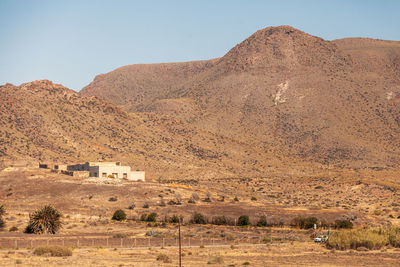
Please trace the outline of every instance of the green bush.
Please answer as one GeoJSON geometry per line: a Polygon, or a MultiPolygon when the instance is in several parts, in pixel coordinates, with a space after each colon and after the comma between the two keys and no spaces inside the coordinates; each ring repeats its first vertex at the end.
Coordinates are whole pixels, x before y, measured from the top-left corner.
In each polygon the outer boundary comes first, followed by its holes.
{"type": "Polygon", "coordinates": [[[62,246],[49,245],[47,246],[40,246],[35,248],[33,252],[36,255],[40,256],[45,255],[47,256],[48,255],[57,257],[72,256],[72,249],[62,246]]]}
{"type": "Polygon", "coordinates": [[[266,227],[267,225],[266,215],[265,217],[263,214],[263,217],[262,215],[256,225],[260,227],[266,227]]]}
{"type": "Polygon", "coordinates": [[[54,234],[62,227],[61,217],[62,219],[62,214],[58,210],[54,208],[49,204],[41,209],[36,210],[33,214],[30,215],[30,219],[28,225],[25,230],[25,233],[42,234],[47,234],[45,233],[54,234]]]}
{"type": "Polygon", "coordinates": [[[192,215],[191,223],[198,224],[206,224],[206,219],[203,214],[196,212],[192,215]]]}
{"type": "Polygon", "coordinates": [[[214,216],[212,219],[212,224],[217,225],[226,225],[228,222],[226,217],[222,215],[223,216],[214,216]]]}
{"type": "Polygon", "coordinates": [[[250,223],[249,216],[247,215],[241,215],[238,219],[238,223],[236,223],[240,226],[245,226],[250,225],[250,223]]]}
{"type": "Polygon", "coordinates": [[[9,231],[10,232],[14,232],[18,231],[18,227],[14,226],[10,228],[9,231]]]}
{"type": "Polygon", "coordinates": [[[117,210],[116,210],[113,215],[112,218],[112,220],[121,221],[127,220],[126,219],[126,213],[121,209],[117,210]]]}
{"type": "Polygon", "coordinates": [[[179,221],[182,221],[183,217],[181,215],[179,216],[175,214],[173,215],[169,218],[168,217],[166,221],[168,221],[170,223],[179,223],[179,221]]]}
{"type": "Polygon", "coordinates": [[[336,220],[335,223],[335,228],[342,229],[351,229],[353,228],[353,224],[350,220],[344,219],[342,220],[336,220]]]}
{"type": "Polygon", "coordinates": [[[156,221],[156,217],[159,215],[156,213],[150,213],[147,217],[146,221],[150,222],[154,222],[156,221]]]}

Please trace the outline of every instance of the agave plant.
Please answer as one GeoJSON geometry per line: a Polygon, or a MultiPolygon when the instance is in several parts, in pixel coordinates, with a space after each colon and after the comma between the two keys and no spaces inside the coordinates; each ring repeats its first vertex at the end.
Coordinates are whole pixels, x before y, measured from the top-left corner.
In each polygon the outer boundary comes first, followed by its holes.
{"type": "Polygon", "coordinates": [[[41,209],[36,210],[30,217],[29,223],[25,231],[26,233],[43,234],[49,233],[54,235],[62,226],[61,219],[62,215],[59,211],[50,205],[47,205],[41,209]]]}

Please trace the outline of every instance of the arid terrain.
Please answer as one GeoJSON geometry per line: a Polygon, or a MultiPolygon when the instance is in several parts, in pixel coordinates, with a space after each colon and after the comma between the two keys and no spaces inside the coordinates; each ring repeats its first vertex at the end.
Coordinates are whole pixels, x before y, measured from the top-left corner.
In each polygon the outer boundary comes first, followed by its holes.
{"type": "Polygon", "coordinates": [[[106,74],[99,75],[79,93],[45,79],[19,85],[6,84],[0,87],[0,202],[5,208],[5,228],[0,237],[0,266],[19,264],[35,266],[57,265],[70,266],[177,266],[177,224],[167,222],[172,215],[183,216],[184,266],[239,266],[247,262],[252,266],[350,266],[395,266],[400,256],[398,248],[389,247],[367,251],[341,251],[328,249],[322,244],[314,244],[313,237],[326,233],[336,220],[350,220],[355,228],[398,226],[400,219],[400,42],[360,38],[350,38],[327,41],[288,26],[261,29],[219,58],[204,61],[124,66],[106,74]],[[38,167],[40,163],[75,163],[87,161],[120,161],[146,173],[146,182],[137,182],[108,178],[77,178],[38,167]],[[55,235],[31,235],[23,233],[32,212],[49,203],[63,214],[63,228],[55,235]],[[34,243],[61,242],[75,249],[72,256],[57,258],[32,255],[34,243]],[[317,217],[318,229],[301,229],[292,223],[297,217],[317,217]],[[127,221],[117,222],[110,219],[118,208],[127,213],[127,221]],[[194,213],[205,215],[208,224],[194,224],[190,222],[194,213]],[[248,215],[252,226],[238,227],[237,222],[240,215],[248,215]],[[156,223],[140,221],[141,215],[157,213],[156,223]],[[227,222],[220,226],[212,222],[219,216],[225,216],[227,222]],[[267,226],[254,227],[262,216],[266,216],[267,226]],[[166,254],[170,262],[156,260],[160,254],[166,254]],[[144,242],[140,247],[132,245],[140,240],[144,242]],[[170,245],[161,243],[170,240],[170,245]]]}

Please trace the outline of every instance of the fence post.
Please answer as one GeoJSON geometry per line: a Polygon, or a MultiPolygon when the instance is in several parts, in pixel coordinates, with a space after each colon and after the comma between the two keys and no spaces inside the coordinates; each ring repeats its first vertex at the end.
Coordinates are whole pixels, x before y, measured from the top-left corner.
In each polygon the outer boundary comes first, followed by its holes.
{"type": "Polygon", "coordinates": [[[106,247],[110,246],[109,245],[108,238],[106,238],[106,247]]]}
{"type": "Polygon", "coordinates": [[[65,239],[62,239],[62,243],[64,247],[65,245],[65,239]]]}
{"type": "Polygon", "coordinates": [[[33,240],[31,238],[30,242],[32,249],[33,247],[33,240]]]}
{"type": "Polygon", "coordinates": [[[134,243],[135,247],[137,246],[137,242],[135,237],[134,239],[134,243]]]}
{"type": "Polygon", "coordinates": [[[189,241],[191,241],[190,236],[188,241],[189,245],[189,248],[191,246],[191,242],[189,241]]]}
{"type": "Polygon", "coordinates": [[[165,246],[164,237],[162,240],[162,247],[164,247],[165,246]]]}
{"type": "Polygon", "coordinates": [[[46,240],[46,245],[49,245],[49,239],[46,240]]]}
{"type": "Polygon", "coordinates": [[[123,238],[121,238],[121,249],[123,246],[123,238]]]}
{"type": "Polygon", "coordinates": [[[15,240],[15,247],[18,248],[18,242],[19,241],[15,240]]]}
{"type": "Polygon", "coordinates": [[[77,239],[77,247],[79,247],[79,239],[77,239]]]}

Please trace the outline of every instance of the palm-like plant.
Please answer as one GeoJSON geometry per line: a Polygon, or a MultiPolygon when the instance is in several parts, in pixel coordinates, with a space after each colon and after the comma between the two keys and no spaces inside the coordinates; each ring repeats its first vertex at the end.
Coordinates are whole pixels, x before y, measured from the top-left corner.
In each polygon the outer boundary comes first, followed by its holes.
{"type": "Polygon", "coordinates": [[[41,209],[36,210],[30,217],[29,223],[25,231],[26,233],[43,234],[49,233],[54,235],[62,226],[61,219],[62,215],[59,211],[50,205],[47,205],[41,209]]]}

